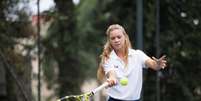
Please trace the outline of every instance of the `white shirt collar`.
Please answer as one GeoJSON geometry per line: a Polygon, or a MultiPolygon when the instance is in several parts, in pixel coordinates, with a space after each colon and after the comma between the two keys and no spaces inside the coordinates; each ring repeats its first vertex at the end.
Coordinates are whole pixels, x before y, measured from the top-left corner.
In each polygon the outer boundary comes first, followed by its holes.
{"type": "MultiPolygon", "coordinates": [[[[110,57],[116,59],[118,59],[119,58],[113,49],[110,54],[110,57]]],[[[130,56],[134,55],[134,51],[133,50],[129,48],[128,55],[129,56],[130,56]]]]}

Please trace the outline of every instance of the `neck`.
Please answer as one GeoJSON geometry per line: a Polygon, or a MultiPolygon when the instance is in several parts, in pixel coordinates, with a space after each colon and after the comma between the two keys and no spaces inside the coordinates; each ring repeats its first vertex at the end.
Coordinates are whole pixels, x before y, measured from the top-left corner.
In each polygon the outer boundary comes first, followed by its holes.
{"type": "Polygon", "coordinates": [[[125,69],[127,66],[128,61],[126,57],[125,50],[120,50],[122,51],[118,50],[120,51],[116,50],[115,52],[118,57],[126,64],[125,69]]]}
{"type": "Polygon", "coordinates": [[[118,57],[121,57],[119,58],[124,59],[125,52],[121,49],[122,50],[115,50],[116,53],[118,57]]]}

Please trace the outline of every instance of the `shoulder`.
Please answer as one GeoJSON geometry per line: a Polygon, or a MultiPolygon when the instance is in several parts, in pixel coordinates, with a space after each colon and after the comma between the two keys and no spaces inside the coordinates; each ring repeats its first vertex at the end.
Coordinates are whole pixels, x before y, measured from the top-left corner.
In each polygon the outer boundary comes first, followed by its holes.
{"type": "Polygon", "coordinates": [[[136,49],[129,49],[129,54],[134,55],[135,54],[136,55],[144,53],[142,50],[136,49]]]}
{"type": "Polygon", "coordinates": [[[133,55],[139,57],[140,58],[146,56],[148,55],[144,54],[146,53],[141,50],[137,49],[129,49],[129,55],[133,55]]]}
{"type": "Polygon", "coordinates": [[[146,54],[141,50],[137,49],[136,52],[136,53],[141,54],[146,54]]]}

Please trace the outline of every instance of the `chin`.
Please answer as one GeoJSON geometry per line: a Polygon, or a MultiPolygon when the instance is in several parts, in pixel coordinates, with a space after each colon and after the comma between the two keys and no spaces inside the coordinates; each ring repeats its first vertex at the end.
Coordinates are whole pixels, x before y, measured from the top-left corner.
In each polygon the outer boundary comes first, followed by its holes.
{"type": "Polygon", "coordinates": [[[116,47],[115,49],[114,47],[114,50],[119,51],[123,48],[120,47],[116,47]]]}
{"type": "Polygon", "coordinates": [[[120,45],[116,45],[118,46],[113,46],[113,49],[116,51],[122,50],[124,48],[120,45]]]}

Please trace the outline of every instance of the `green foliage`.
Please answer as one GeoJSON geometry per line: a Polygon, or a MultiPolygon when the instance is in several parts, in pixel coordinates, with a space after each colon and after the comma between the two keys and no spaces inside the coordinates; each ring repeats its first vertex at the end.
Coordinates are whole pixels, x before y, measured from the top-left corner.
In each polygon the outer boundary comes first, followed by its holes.
{"type": "MultiPolygon", "coordinates": [[[[200,29],[200,24],[196,25],[193,21],[200,18],[200,11],[195,9],[201,9],[199,1],[176,1],[168,0],[164,1],[161,1],[160,6],[160,40],[161,54],[166,54],[168,58],[168,68],[164,70],[161,79],[161,101],[169,101],[173,100],[182,101],[200,101],[199,93],[195,93],[195,89],[199,88],[201,83],[198,78],[201,74],[197,71],[201,71],[200,66],[200,62],[198,62],[200,59],[200,47],[201,45],[198,40],[201,38],[200,29]],[[186,15],[181,14],[187,14],[186,15]]],[[[145,23],[146,34],[145,36],[148,40],[145,41],[145,44],[148,44],[145,49],[152,55],[154,54],[154,50],[151,48],[155,48],[154,44],[149,44],[153,42],[155,34],[153,27],[147,27],[150,26],[155,26],[153,22],[155,18],[153,16],[149,16],[150,14],[145,12],[145,19],[152,19],[152,21],[147,21],[150,23],[145,23]]],[[[145,100],[155,101],[156,96],[149,91],[156,93],[155,86],[154,84],[152,87],[147,87],[149,84],[154,83],[156,77],[155,74],[150,71],[149,70],[148,75],[153,75],[146,79],[150,79],[145,82],[145,100]]],[[[156,2],[149,1],[144,5],[151,4],[150,8],[155,10],[156,2]]]]}
{"type": "MultiPolygon", "coordinates": [[[[21,39],[26,38],[30,36],[31,35],[26,33],[31,33],[32,30],[30,28],[30,23],[28,20],[28,16],[24,11],[20,9],[16,6],[19,2],[22,3],[22,0],[1,0],[0,3],[0,47],[1,55],[4,61],[3,60],[4,65],[3,66],[6,71],[6,89],[7,94],[6,101],[14,101],[12,100],[19,101],[24,101],[25,98],[22,96],[23,92],[26,92],[26,97],[27,95],[30,99],[31,97],[31,79],[30,58],[29,54],[26,54],[26,56],[22,55],[21,53],[16,51],[16,46],[18,45],[22,45],[23,49],[29,53],[30,45],[29,48],[28,48],[22,44],[17,40],[21,39]],[[24,87],[23,90],[18,86],[24,87]],[[19,84],[16,82],[20,82],[19,84]]],[[[25,2],[27,0],[23,0],[25,4],[25,2]]]]}
{"type": "Polygon", "coordinates": [[[43,59],[42,64],[43,70],[45,77],[46,82],[47,80],[48,86],[49,89],[54,88],[55,81],[56,83],[58,78],[57,77],[57,76],[54,75],[58,74],[57,65],[53,57],[50,56],[52,55],[47,55],[49,56],[45,56],[43,59]]]}
{"type": "MultiPolygon", "coordinates": [[[[43,45],[45,49],[44,55],[49,62],[56,61],[59,67],[59,77],[61,90],[59,95],[77,93],[79,90],[79,85],[85,77],[95,77],[99,56],[102,50],[105,38],[105,31],[109,24],[118,23],[124,26],[129,35],[134,47],[135,42],[136,22],[136,1],[125,0],[121,1],[113,0],[82,0],[79,5],[73,5],[72,2],[63,0],[55,0],[56,6],[55,12],[51,14],[55,17],[49,29],[48,36],[43,40],[43,45]]],[[[179,101],[197,101],[201,100],[199,91],[201,83],[199,79],[201,72],[200,63],[201,51],[200,49],[201,45],[199,41],[201,39],[200,28],[200,22],[196,23],[195,21],[200,21],[201,13],[199,10],[201,8],[200,1],[188,1],[184,0],[180,1],[168,0],[160,1],[160,42],[161,54],[166,54],[168,58],[168,68],[162,71],[162,75],[160,79],[161,89],[161,101],[170,101],[174,100],[179,101]]],[[[143,1],[144,11],[144,49],[149,56],[155,56],[156,52],[155,40],[156,26],[156,1],[150,0],[152,1],[143,1]]],[[[145,78],[143,99],[149,101],[156,101],[156,72],[148,70],[145,78]]],[[[54,72],[49,68],[45,68],[45,71],[50,74],[46,74],[48,78],[54,78],[50,75],[54,72]]],[[[50,67],[51,64],[45,67],[50,67]]]]}
{"type": "Polygon", "coordinates": [[[81,83],[83,80],[81,78],[83,74],[80,70],[80,64],[78,56],[79,45],[77,41],[79,40],[79,35],[75,33],[75,25],[76,25],[74,5],[73,6],[72,1],[60,0],[55,0],[56,8],[56,10],[52,12],[45,12],[48,14],[53,18],[53,20],[49,28],[47,33],[48,33],[46,37],[41,40],[42,41],[42,45],[44,49],[43,68],[45,73],[46,79],[49,83],[49,87],[51,87],[54,82],[55,78],[55,69],[58,65],[58,79],[59,89],[58,93],[61,97],[62,96],[74,93],[78,93],[80,90],[79,88],[81,83]],[[53,65],[57,63],[57,66],[53,65]]]}

